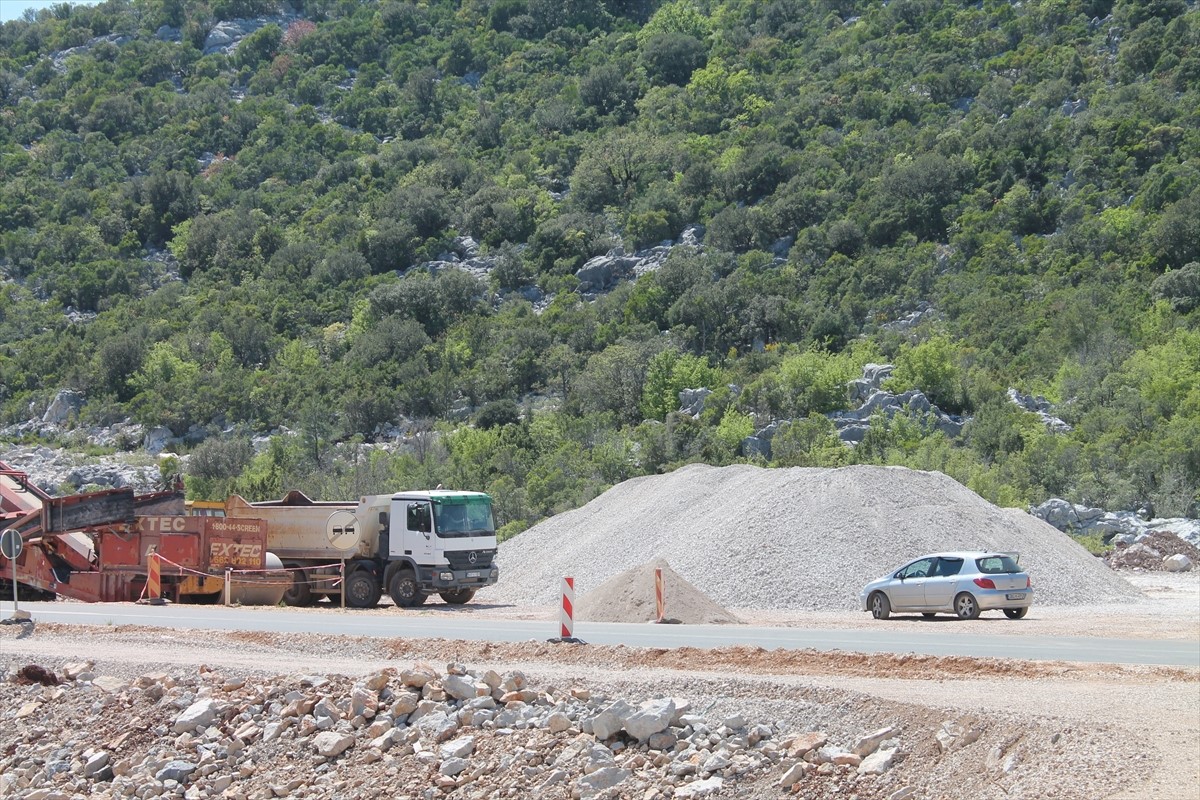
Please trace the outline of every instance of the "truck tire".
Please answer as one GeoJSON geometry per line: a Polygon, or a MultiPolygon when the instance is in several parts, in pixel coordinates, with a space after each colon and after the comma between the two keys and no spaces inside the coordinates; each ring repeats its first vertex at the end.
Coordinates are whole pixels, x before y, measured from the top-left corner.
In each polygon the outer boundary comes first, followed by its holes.
{"type": "Polygon", "coordinates": [[[313,605],[316,599],[311,590],[307,573],[301,569],[291,570],[291,582],[285,591],[283,601],[285,605],[295,607],[307,607],[313,605]]]}
{"type": "Polygon", "coordinates": [[[373,608],[378,604],[382,591],[378,578],[370,570],[356,570],[346,580],[345,590],[346,606],[354,608],[373,608]]]}
{"type": "Polygon", "coordinates": [[[475,590],[471,589],[462,589],[460,590],[441,592],[440,596],[445,603],[455,605],[461,605],[469,602],[475,594],[475,590]]]}
{"type": "Polygon", "coordinates": [[[396,571],[389,582],[389,594],[397,607],[405,608],[419,606],[425,602],[427,595],[421,591],[414,572],[407,568],[396,571]]]}

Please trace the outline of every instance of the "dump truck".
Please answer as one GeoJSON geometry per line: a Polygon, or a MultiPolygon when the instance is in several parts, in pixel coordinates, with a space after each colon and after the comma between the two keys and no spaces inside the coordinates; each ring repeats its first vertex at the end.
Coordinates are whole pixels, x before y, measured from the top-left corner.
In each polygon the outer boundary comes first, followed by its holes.
{"type": "Polygon", "coordinates": [[[450,605],[469,603],[478,589],[498,582],[497,540],[490,496],[481,492],[437,490],[362,496],[358,501],[316,501],[295,490],[278,501],[248,502],[237,494],[225,500],[225,518],[256,518],[267,522],[267,548],[291,571],[292,579],[282,601],[291,606],[308,606],[325,597],[353,608],[376,607],[385,590],[398,608],[417,607],[435,593],[450,605]]]}

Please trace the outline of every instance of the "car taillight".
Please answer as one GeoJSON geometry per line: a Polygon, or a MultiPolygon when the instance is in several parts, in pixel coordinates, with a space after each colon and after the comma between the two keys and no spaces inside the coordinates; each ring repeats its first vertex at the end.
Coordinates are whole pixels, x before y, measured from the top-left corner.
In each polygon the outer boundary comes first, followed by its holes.
{"type": "Polygon", "coordinates": [[[996,587],[993,580],[989,578],[976,578],[973,582],[981,588],[994,590],[996,587]]]}
{"type": "Polygon", "coordinates": [[[1025,589],[1031,589],[1031,580],[1029,576],[1027,576],[1026,585],[1025,589]]]}

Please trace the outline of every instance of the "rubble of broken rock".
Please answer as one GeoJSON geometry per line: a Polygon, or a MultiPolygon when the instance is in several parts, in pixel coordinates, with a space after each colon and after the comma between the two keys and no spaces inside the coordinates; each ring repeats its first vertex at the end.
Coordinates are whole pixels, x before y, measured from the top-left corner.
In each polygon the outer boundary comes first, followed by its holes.
{"type": "Polygon", "coordinates": [[[440,671],[422,662],[405,669],[386,669],[357,680],[335,675],[292,675],[263,680],[230,677],[202,666],[198,674],[147,673],[132,680],[94,674],[91,662],[63,665],[61,676],[30,664],[4,682],[9,701],[1,714],[0,795],[36,800],[68,800],[75,797],[217,797],[259,800],[276,797],[488,798],[492,797],[685,799],[719,795],[740,783],[767,782],[783,795],[824,784],[835,793],[852,784],[859,797],[904,797],[911,788],[879,781],[906,753],[898,729],[889,726],[838,745],[822,732],[783,735],[777,724],[743,718],[710,719],[681,698],[657,697],[640,701],[594,696],[586,689],[531,685],[522,672],[473,671],[455,662],[440,671]],[[100,717],[116,724],[102,739],[90,735],[100,717]]]}
{"type": "Polygon", "coordinates": [[[1157,531],[1146,535],[1137,541],[1129,544],[1118,542],[1110,553],[1105,556],[1105,562],[1113,569],[1131,569],[1149,571],[1187,572],[1200,562],[1200,550],[1189,542],[1169,532],[1157,531]]]}

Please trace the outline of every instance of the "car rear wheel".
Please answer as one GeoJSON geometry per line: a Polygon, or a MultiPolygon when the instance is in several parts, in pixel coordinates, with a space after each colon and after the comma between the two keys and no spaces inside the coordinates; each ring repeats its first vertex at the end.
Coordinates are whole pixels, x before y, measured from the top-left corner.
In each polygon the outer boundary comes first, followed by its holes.
{"type": "Polygon", "coordinates": [[[1021,608],[1010,608],[1004,609],[1005,616],[1014,620],[1024,618],[1028,611],[1028,607],[1021,608]]]}
{"type": "Polygon", "coordinates": [[[885,620],[889,618],[891,610],[890,603],[886,595],[882,592],[876,592],[871,595],[870,602],[870,608],[873,618],[879,620],[885,620]]]}
{"type": "Polygon", "coordinates": [[[955,598],[954,605],[955,613],[959,619],[968,620],[973,620],[978,618],[980,611],[976,598],[969,593],[965,592],[960,594],[955,598]]]}

